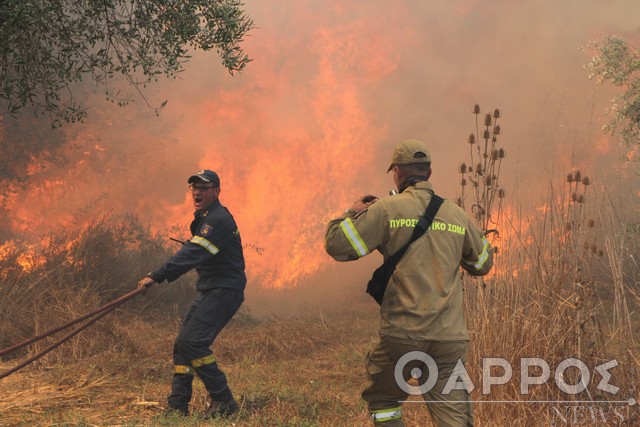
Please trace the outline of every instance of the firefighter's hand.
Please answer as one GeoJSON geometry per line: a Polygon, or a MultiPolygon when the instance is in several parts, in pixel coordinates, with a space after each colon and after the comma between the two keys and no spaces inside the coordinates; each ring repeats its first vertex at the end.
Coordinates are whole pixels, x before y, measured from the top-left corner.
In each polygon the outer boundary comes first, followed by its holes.
{"type": "Polygon", "coordinates": [[[138,288],[144,288],[146,289],[152,286],[155,282],[151,277],[146,276],[138,282],[138,288]]]}
{"type": "Polygon", "coordinates": [[[363,196],[354,202],[350,209],[350,210],[354,211],[358,213],[366,209],[378,200],[378,197],[373,195],[367,195],[363,196]]]}

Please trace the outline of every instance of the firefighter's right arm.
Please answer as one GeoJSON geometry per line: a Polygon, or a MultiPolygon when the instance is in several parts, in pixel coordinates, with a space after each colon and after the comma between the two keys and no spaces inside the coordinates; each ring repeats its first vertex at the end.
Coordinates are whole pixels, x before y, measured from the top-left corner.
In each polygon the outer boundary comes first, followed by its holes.
{"type": "Polygon", "coordinates": [[[150,277],[158,283],[162,283],[165,279],[169,282],[174,281],[187,272],[196,267],[207,263],[211,258],[215,256],[231,241],[237,237],[238,233],[236,225],[230,217],[209,217],[191,239],[186,242],[182,247],[159,268],[151,273],[150,277]]]}
{"type": "Polygon", "coordinates": [[[325,251],[337,261],[350,261],[355,260],[367,255],[380,246],[384,235],[383,222],[380,220],[381,210],[374,204],[367,209],[357,214],[352,211],[347,211],[344,216],[333,220],[329,222],[325,236],[325,251]]]}

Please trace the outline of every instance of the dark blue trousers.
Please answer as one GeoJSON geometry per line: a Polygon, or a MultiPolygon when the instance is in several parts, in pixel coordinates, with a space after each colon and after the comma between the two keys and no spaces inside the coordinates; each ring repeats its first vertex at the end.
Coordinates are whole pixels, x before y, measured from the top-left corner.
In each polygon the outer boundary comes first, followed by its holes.
{"type": "Polygon", "coordinates": [[[172,383],[172,391],[168,398],[169,407],[187,409],[192,396],[192,384],[195,373],[201,378],[212,400],[217,401],[227,401],[232,398],[232,394],[228,386],[225,374],[220,370],[210,347],[218,334],[238,310],[244,299],[243,291],[219,288],[199,294],[191,304],[184,318],[179,332],[174,344],[173,355],[175,371],[172,383]]]}

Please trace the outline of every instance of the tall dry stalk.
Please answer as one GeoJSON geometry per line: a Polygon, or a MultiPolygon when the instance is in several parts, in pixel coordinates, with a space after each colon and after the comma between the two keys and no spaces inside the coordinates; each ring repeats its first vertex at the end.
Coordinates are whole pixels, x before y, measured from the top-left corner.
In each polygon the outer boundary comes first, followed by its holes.
{"type": "MultiPolygon", "coordinates": [[[[596,195],[587,192],[592,182],[574,169],[567,175],[559,193],[550,182],[546,203],[528,218],[506,218],[507,227],[501,234],[501,255],[488,287],[466,286],[466,314],[472,336],[470,374],[477,388],[475,399],[513,402],[476,405],[476,417],[489,425],[517,425],[524,420],[531,425],[550,425],[563,415],[553,411],[574,411],[573,401],[618,401],[638,397],[637,385],[640,378],[638,350],[635,337],[638,332],[638,279],[640,271],[634,257],[639,246],[640,233],[623,232],[633,220],[616,213],[613,205],[596,204],[596,195]],[[559,363],[569,358],[578,358],[588,366],[592,375],[586,390],[577,395],[570,395],[559,389],[554,381],[553,371],[559,363]],[[514,369],[513,378],[506,384],[492,386],[489,395],[482,395],[482,359],[491,357],[506,359],[514,369]],[[528,394],[522,395],[520,388],[520,363],[524,359],[533,357],[543,359],[551,366],[551,378],[543,385],[533,386],[528,394]],[[600,378],[593,368],[609,360],[617,360],[619,366],[611,370],[613,377],[611,382],[621,389],[615,396],[596,387],[600,378]],[[528,401],[561,402],[556,404],[525,403],[528,401]]],[[[630,420],[634,417],[634,408],[627,405],[601,404],[596,415],[613,420],[616,410],[630,420]]],[[[565,380],[572,385],[586,380],[574,370],[565,372],[565,380]]],[[[533,376],[541,374],[534,369],[529,374],[533,376]]]]}
{"type": "MultiPolygon", "coordinates": [[[[598,206],[596,195],[589,191],[593,184],[592,179],[575,168],[568,172],[560,186],[550,180],[546,202],[527,218],[516,202],[509,208],[515,214],[505,218],[502,211],[505,193],[500,183],[500,171],[507,152],[497,146],[501,130],[498,124],[501,114],[497,109],[481,121],[480,107],[476,105],[473,111],[476,117],[476,130],[468,138],[469,160],[458,167],[461,178],[461,195],[457,202],[463,208],[468,208],[481,230],[499,229],[501,255],[490,278],[481,280],[482,286],[474,286],[473,279],[464,276],[465,312],[472,337],[469,370],[476,389],[475,400],[509,402],[476,405],[476,418],[489,425],[506,426],[526,420],[527,425],[550,425],[559,415],[552,407],[526,401],[568,402],[638,398],[636,386],[640,377],[639,352],[634,337],[638,332],[638,316],[631,306],[640,307],[640,269],[630,248],[637,248],[640,232],[621,234],[615,231],[628,229],[629,219],[617,212],[607,222],[603,202],[598,206]],[[608,394],[597,387],[597,381],[592,381],[580,395],[566,395],[554,382],[553,369],[567,358],[578,358],[592,369],[603,362],[615,359],[621,364],[613,373],[623,396],[608,394]],[[552,370],[551,379],[523,396],[520,386],[520,377],[541,372],[519,372],[521,360],[533,357],[545,360],[552,370]],[[483,373],[482,362],[489,358],[504,358],[514,368],[512,381],[483,390],[483,378],[488,375],[499,376],[501,368],[483,373]]],[[[566,381],[572,385],[587,381],[575,370],[566,372],[566,381]]],[[[620,410],[631,417],[630,408],[609,407],[604,417],[620,410]]],[[[609,211],[617,210],[611,202],[609,211]]]]}
{"type": "Polygon", "coordinates": [[[465,209],[465,205],[469,206],[479,227],[483,230],[494,229],[498,226],[501,204],[505,196],[505,192],[499,182],[502,161],[506,156],[506,150],[497,146],[498,138],[501,133],[501,128],[498,122],[501,116],[500,110],[496,109],[491,113],[485,114],[482,133],[480,123],[480,105],[475,105],[473,111],[476,123],[476,129],[475,133],[470,134],[467,140],[469,147],[469,164],[463,162],[459,167],[458,171],[461,175],[461,196],[457,201],[458,205],[465,209]],[[471,186],[470,190],[466,191],[467,186],[471,186]],[[472,200],[467,200],[468,196],[472,200]]]}

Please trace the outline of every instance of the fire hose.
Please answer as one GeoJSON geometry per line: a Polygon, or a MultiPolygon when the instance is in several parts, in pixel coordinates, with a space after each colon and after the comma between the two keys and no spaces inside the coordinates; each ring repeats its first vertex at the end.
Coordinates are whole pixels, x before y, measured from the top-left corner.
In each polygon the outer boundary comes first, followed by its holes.
{"type": "Polygon", "coordinates": [[[87,319],[88,321],[50,345],[31,357],[14,367],[4,372],[0,373],[0,380],[19,370],[48,353],[70,339],[126,302],[141,293],[145,292],[148,288],[139,288],[131,292],[120,297],[115,300],[71,321],[24,341],[7,348],[0,350],[0,356],[9,353],[40,340],[58,332],[68,328],[87,319]]]}

